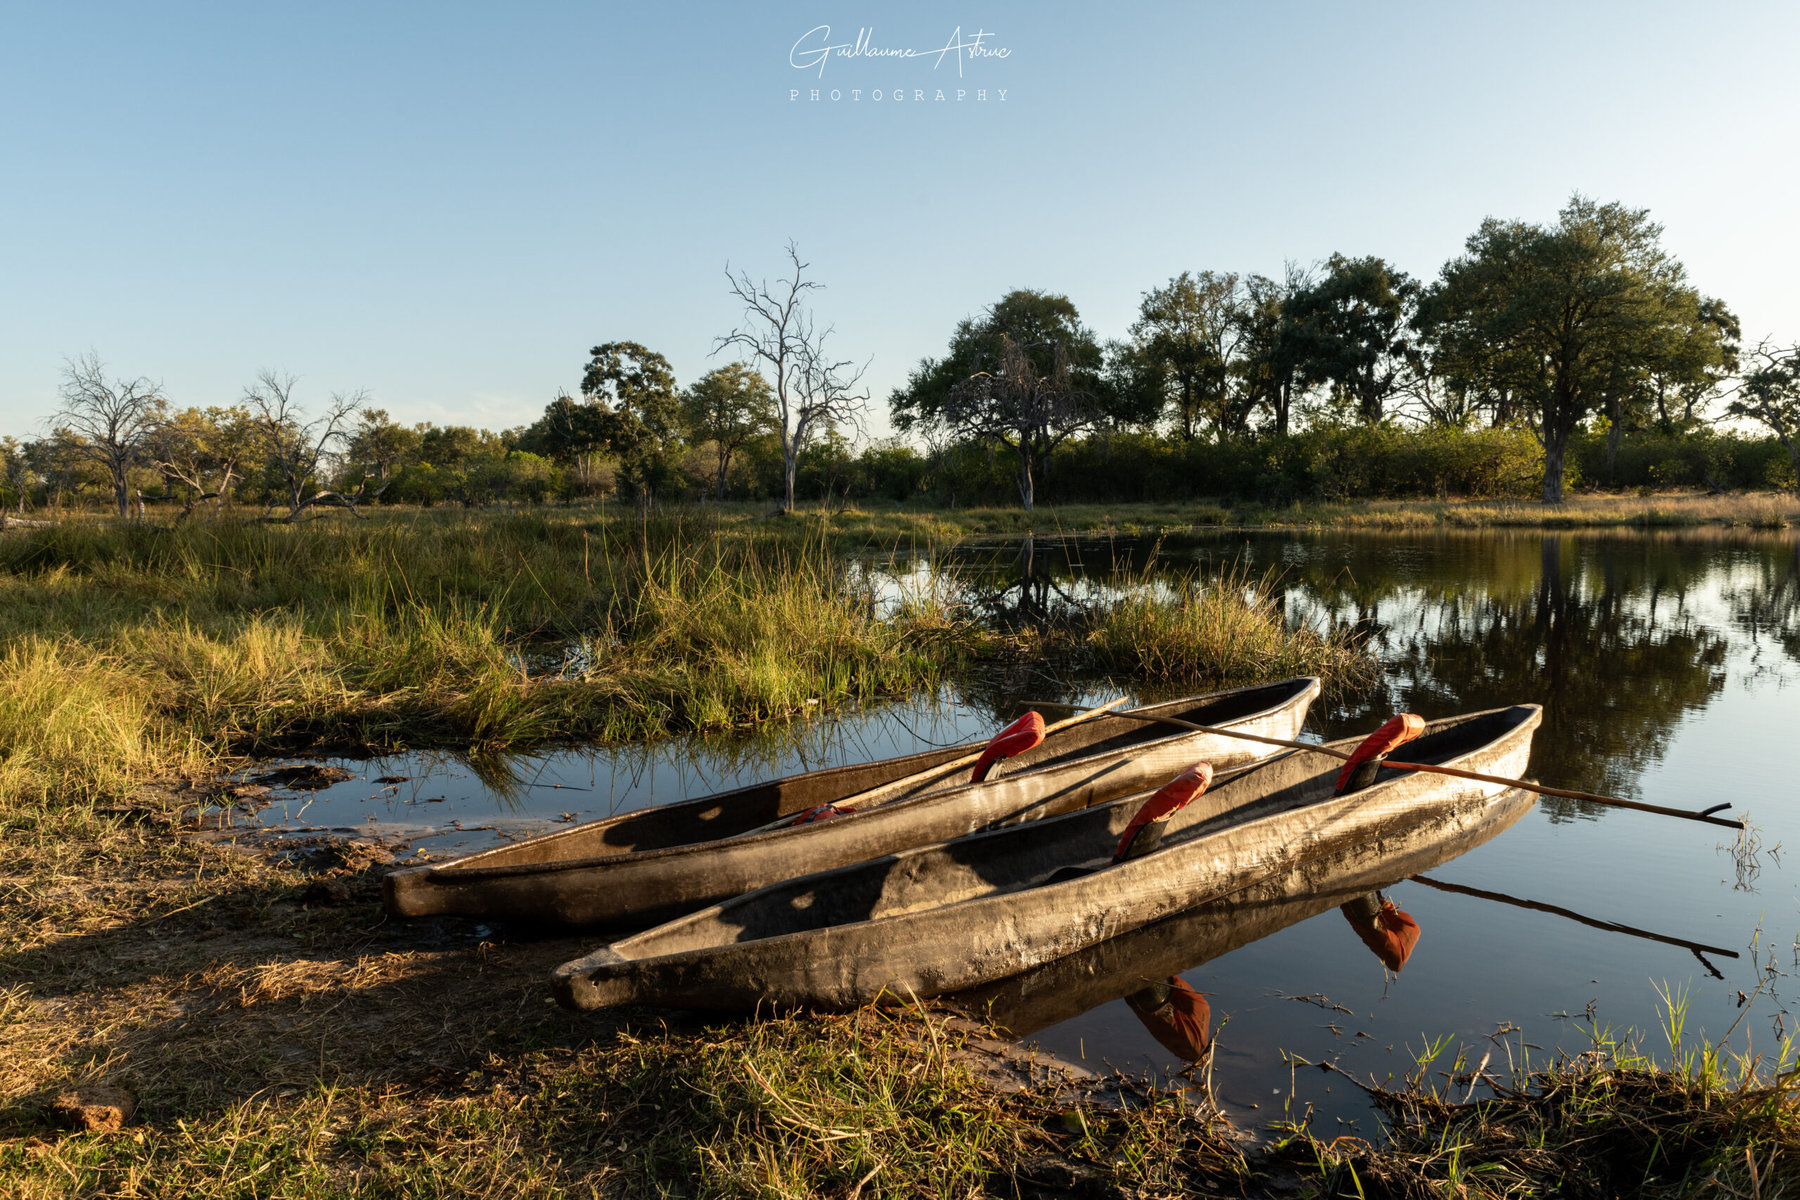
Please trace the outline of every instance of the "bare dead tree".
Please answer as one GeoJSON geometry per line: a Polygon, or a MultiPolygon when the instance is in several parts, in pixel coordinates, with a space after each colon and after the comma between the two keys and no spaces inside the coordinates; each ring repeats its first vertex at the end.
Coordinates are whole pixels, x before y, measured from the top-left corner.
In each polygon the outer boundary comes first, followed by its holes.
{"type": "Polygon", "coordinates": [[[870,397],[868,391],[860,386],[870,361],[858,365],[850,359],[833,359],[826,351],[826,343],[833,330],[829,328],[815,332],[809,316],[803,323],[803,336],[800,342],[795,387],[798,402],[795,407],[795,453],[785,461],[787,502],[792,507],[795,486],[798,450],[816,429],[831,430],[847,424],[859,434],[862,430],[862,419],[870,397]]]}
{"type": "Polygon", "coordinates": [[[976,437],[990,439],[1013,449],[1018,457],[1018,483],[1023,507],[1028,511],[1034,508],[1035,478],[1050,453],[1067,438],[1094,425],[1098,417],[1090,395],[1072,382],[1069,356],[1061,343],[1047,344],[1052,353],[1047,371],[1033,362],[1030,351],[1046,348],[1046,344],[1023,345],[1003,330],[999,370],[979,372],[953,387],[944,409],[946,422],[976,437]]]}
{"type": "MultiPolygon", "coordinates": [[[[359,504],[375,497],[362,491],[352,497],[324,487],[313,491],[322,463],[329,461],[335,446],[349,438],[349,421],[367,402],[366,392],[334,393],[324,414],[307,422],[292,395],[297,379],[290,374],[264,370],[243,396],[261,429],[267,465],[285,493],[289,511],[282,521],[293,522],[307,507],[330,506],[346,508],[355,518],[364,519],[356,510],[359,504]]],[[[276,507],[273,497],[264,519],[276,507]]]]}
{"type": "Polygon", "coordinates": [[[753,281],[748,272],[726,273],[730,290],[744,305],[743,324],[715,343],[714,354],[728,347],[738,348],[771,377],[784,462],[783,512],[794,509],[798,458],[809,437],[818,429],[842,423],[858,424],[869,395],[857,390],[868,363],[853,370],[852,360],[831,360],[824,348],[833,327],[817,328],[806,306],[806,294],[824,286],[804,277],[809,264],[802,262],[792,241],[786,248],[793,273],[774,284],[753,281]]]}
{"type": "Polygon", "coordinates": [[[102,361],[92,352],[67,361],[61,391],[62,405],[51,418],[52,435],[63,444],[71,456],[100,464],[109,474],[118,515],[129,516],[130,495],[127,472],[142,459],[145,444],[167,407],[159,385],[141,377],[129,380],[107,377],[102,361]]]}

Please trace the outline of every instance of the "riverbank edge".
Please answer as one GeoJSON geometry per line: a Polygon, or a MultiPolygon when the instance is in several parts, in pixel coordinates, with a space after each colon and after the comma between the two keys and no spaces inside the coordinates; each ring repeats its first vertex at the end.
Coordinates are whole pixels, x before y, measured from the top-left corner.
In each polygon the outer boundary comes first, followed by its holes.
{"type": "MultiPolygon", "coordinates": [[[[1013,506],[940,506],[903,502],[803,503],[789,513],[769,509],[767,502],[739,501],[658,504],[658,519],[704,519],[743,529],[826,529],[844,548],[872,552],[902,544],[946,546],[961,539],[1025,533],[1088,536],[1196,531],[1367,530],[1423,528],[1660,529],[1707,528],[1777,531],[1800,527],[1800,495],[1790,491],[1709,492],[1686,490],[1638,492],[1577,492],[1558,505],[1521,497],[1447,497],[1431,499],[1321,499],[1275,503],[1220,499],[1171,502],[1061,503],[1050,500],[1029,511],[1013,506]]],[[[628,507],[586,502],[577,505],[467,509],[384,506],[370,510],[371,521],[415,520],[441,514],[562,513],[625,525],[637,519],[628,507]]],[[[115,523],[111,515],[68,511],[49,518],[11,518],[0,535],[65,522],[115,523]]],[[[248,510],[230,510],[200,520],[243,521],[252,519],[248,510]]],[[[328,513],[327,519],[350,522],[350,518],[328,513]]]]}
{"type": "Polygon", "coordinates": [[[1496,1075],[1464,1054],[1422,1060],[1414,1077],[1369,1090],[1384,1118],[1381,1134],[1320,1140],[1302,1125],[1270,1128],[1255,1145],[1198,1097],[1117,1077],[1098,1080],[996,1054],[980,1026],[917,1006],[725,1020],[640,1011],[573,1015],[550,1004],[544,976],[555,963],[590,947],[581,936],[511,935],[465,919],[394,923],[381,916],[378,884],[393,851],[374,841],[320,842],[284,856],[193,833],[193,788],[151,789],[131,808],[53,813],[29,840],[10,828],[0,987],[0,1189],[11,1195],[517,1195],[1023,1196],[1695,1194],[1720,1187],[1763,1196],[1800,1183],[1799,1071],[1788,1052],[1771,1064],[1678,1045],[1673,1068],[1655,1065],[1628,1040],[1596,1035],[1592,1052],[1496,1075]],[[135,1105],[117,1130],[71,1128],[82,1116],[58,1101],[84,1096],[135,1105]]]}
{"type": "MultiPolygon", "coordinates": [[[[1575,495],[1557,506],[1523,499],[1363,500],[1296,502],[1279,505],[1233,502],[1207,502],[1044,505],[1030,512],[1015,508],[803,508],[783,519],[798,525],[817,524],[845,544],[873,548],[935,540],[942,543],[1022,535],[1080,537],[1212,535],[1235,532],[1339,531],[1617,530],[1731,530],[1774,534],[1800,527],[1800,497],[1784,492],[1719,494],[1668,492],[1649,495],[1596,493],[1575,495]]],[[[767,515],[725,506],[732,520],[747,521],[767,515]]]]}

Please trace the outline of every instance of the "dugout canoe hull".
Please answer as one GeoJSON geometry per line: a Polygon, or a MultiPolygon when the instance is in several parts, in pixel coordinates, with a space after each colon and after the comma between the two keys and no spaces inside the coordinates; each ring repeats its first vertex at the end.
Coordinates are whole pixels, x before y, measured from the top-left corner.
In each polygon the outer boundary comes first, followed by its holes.
{"type": "MultiPolygon", "coordinates": [[[[955,1007],[1016,1037],[1029,1036],[1156,982],[1180,974],[1296,924],[1451,861],[1508,830],[1534,807],[1533,794],[1512,788],[1447,821],[1428,820],[1395,836],[1378,838],[1302,864],[1231,895],[1214,900],[1030,970],[948,998],[955,1007]]],[[[1370,957],[1369,970],[1381,971],[1381,963],[1370,957]]],[[[1345,924],[1342,936],[1353,939],[1355,933],[1345,924]]]]}
{"type": "MultiPolygon", "coordinates": [[[[970,989],[1040,966],[1330,856],[1436,822],[1447,835],[1476,822],[1505,787],[1429,773],[1383,769],[1374,785],[1346,797],[1332,797],[1338,760],[1297,750],[1217,777],[1208,792],[1172,817],[1159,850],[1114,866],[1109,855],[1143,797],[1135,795],[1062,816],[975,834],[772,885],[608,945],[553,972],[552,990],[563,1005],[582,1010],[634,1004],[737,1012],[761,1005],[846,1008],[887,996],[925,998],[970,989]],[[1059,868],[1093,867],[1091,875],[1049,883],[1059,868]]],[[[1541,707],[1523,705],[1429,723],[1425,736],[1407,746],[1407,759],[1516,778],[1526,767],[1541,707]]],[[[1358,738],[1332,744],[1349,751],[1358,738]]]]}
{"type": "MultiPolygon", "coordinates": [[[[401,869],[387,875],[384,890],[388,912],[400,918],[444,914],[604,929],[642,928],[782,880],[964,835],[976,830],[1056,815],[1142,789],[1201,758],[1225,766],[1266,758],[1272,747],[1222,735],[1198,733],[1107,714],[1056,732],[1036,749],[1008,761],[984,783],[953,785],[944,765],[981,747],[963,746],[795,776],[700,799],[622,814],[439,864],[401,869]],[[843,817],[792,828],[751,832],[774,820],[826,803],[865,803],[868,796],[883,797],[880,805],[843,817]]],[[[1321,683],[1315,676],[1261,684],[1130,710],[1276,738],[1297,738],[1321,683]]]]}

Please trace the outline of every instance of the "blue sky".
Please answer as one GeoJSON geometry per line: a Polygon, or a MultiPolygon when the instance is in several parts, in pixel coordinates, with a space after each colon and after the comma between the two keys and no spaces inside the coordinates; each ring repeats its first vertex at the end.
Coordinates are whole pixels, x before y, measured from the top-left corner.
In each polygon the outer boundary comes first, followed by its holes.
{"type": "Polygon", "coordinates": [[[845,354],[869,359],[879,434],[888,392],[920,356],[940,351],[954,322],[1020,285],[1067,292],[1102,335],[1123,335],[1142,292],[1184,269],[1275,272],[1337,252],[1378,255],[1430,277],[1486,215],[1549,221],[1572,191],[1649,208],[1698,287],[1735,307],[1749,336],[1800,340],[1800,233],[1794,219],[1800,103],[1790,49],[1800,41],[1800,7],[1659,5],[1035,4],[378,4],[353,5],[9,4],[0,20],[0,433],[35,434],[51,408],[64,358],[93,349],[120,373],[158,378],[178,405],[230,403],[264,366],[299,374],[303,398],[365,387],[398,418],[502,427],[530,422],[558,389],[575,387],[590,345],[630,338],[667,354],[683,383],[721,361],[707,355],[738,315],[723,282],[725,264],[773,275],[791,238],[826,287],[817,305],[845,354]],[[823,77],[789,65],[794,43],[822,24],[837,41],[930,51],[980,30],[1006,57],[934,58],[829,58],[823,77]]]}

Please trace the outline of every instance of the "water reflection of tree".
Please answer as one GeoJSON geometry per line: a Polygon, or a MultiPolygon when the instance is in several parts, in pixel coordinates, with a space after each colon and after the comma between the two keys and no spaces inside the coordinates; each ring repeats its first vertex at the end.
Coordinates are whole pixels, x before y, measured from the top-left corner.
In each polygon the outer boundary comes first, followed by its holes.
{"type": "Polygon", "coordinates": [[[1072,581],[1066,582],[1057,578],[1047,569],[1027,567],[1010,571],[965,576],[959,583],[959,597],[974,618],[990,628],[1012,632],[1028,630],[1043,633],[1076,623],[1092,609],[1092,601],[1077,595],[1072,581]]]}
{"type": "MultiPolygon", "coordinates": [[[[1316,727],[1329,736],[1350,736],[1403,707],[1431,717],[1531,700],[1547,706],[1531,769],[1549,782],[1630,795],[1644,771],[1663,754],[1686,714],[1706,706],[1724,687],[1726,652],[1733,636],[1777,646],[1787,662],[1800,662],[1800,541],[1756,542],[1748,548],[1677,536],[1488,531],[1476,534],[1335,534],[1229,535],[1183,543],[1039,543],[1032,572],[1021,571],[1011,547],[960,563],[964,594],[977,614],[1009,629],[1040,628],[1112,595],[1111,585],[1198,570],[1201,579],[1227,567],[1278,570],[1290,623],[1357,625],[1370,637],[1387,673],[1367,694],[1315,705],[1316,727]],[[1729,629],[1697,600],[1716,595],[1730,607],[1729,629]]],[[[1051,699],[1083,685],[1068,671],[1038,660],[956,688],[1002,717],[1023,692],[1051,699]],[[1069,689],[1054,693],[1051,680],[1032,671],[1054,673],[1069,689]]],[[[1577,807],[1556,801],[1550,811],[1570,816],[1577,807]]]]}
{"type": "MultiPolygon", "coordinates": [[[[955,574],[957,598],[973,618],[992,630],[1036,635],[1041,646],[1059,631],[1082,626],[1102,604],[1111,600],[1112,590],[1105,578],[1096,581],[1070,547],[1059,542],[1035,545],[1029,536],[1016,550],[989,558],[983,563],[963,563],[955,574]]],[[[1024,700],[1074,700],[1096,683],[1068,653],[1026,654],[965,675],[954,686],[966,705],[995,713],[995,720],[1016,716],[1024,700]]]]}
{"type": "MultiPolygon", "coordinates": [[[[1728,589],[1726,595],[1736,625],[1748,634],[1753,646],[1759,650],[1764,641],[1772,643],[1795,662],[1800,662],[1800,538],[1785,546],[1785,554],[1763,556],[1753,565],[1757,576],[1746,585],[1728,589]]],[[[1753,650],[1753,659],[1760,657],[1753,650]]]]}
{"type": "MultiPolygon", "coordinates": [[[[1662,755],[1685,713],[1701,708],[1723,688],[1727,639],[1688,612],[1687,594],[1709,566],[1706,554],[1663,553],[1644,543],[1598,542],[1582,545],[1558,534],[1539,539],[1536,587],[1529,591],[1486,591],[1480,577],[1469,579],[1460,591],[1419,595],[1383,638],[1382,656],[1388,675],[1386,694],[1368,698],[1374,708],[1385,702],[1433,716],[1531,700],[1545,705],[1545,718],[1536,741],[1532,767],[1547,778],[1602,792],[1629,793],[1644,770],[1662,755]]],[[[1571,802],[1549,801],[1550,812],[1566,816],[1580,808],[1571,802]]]]}

